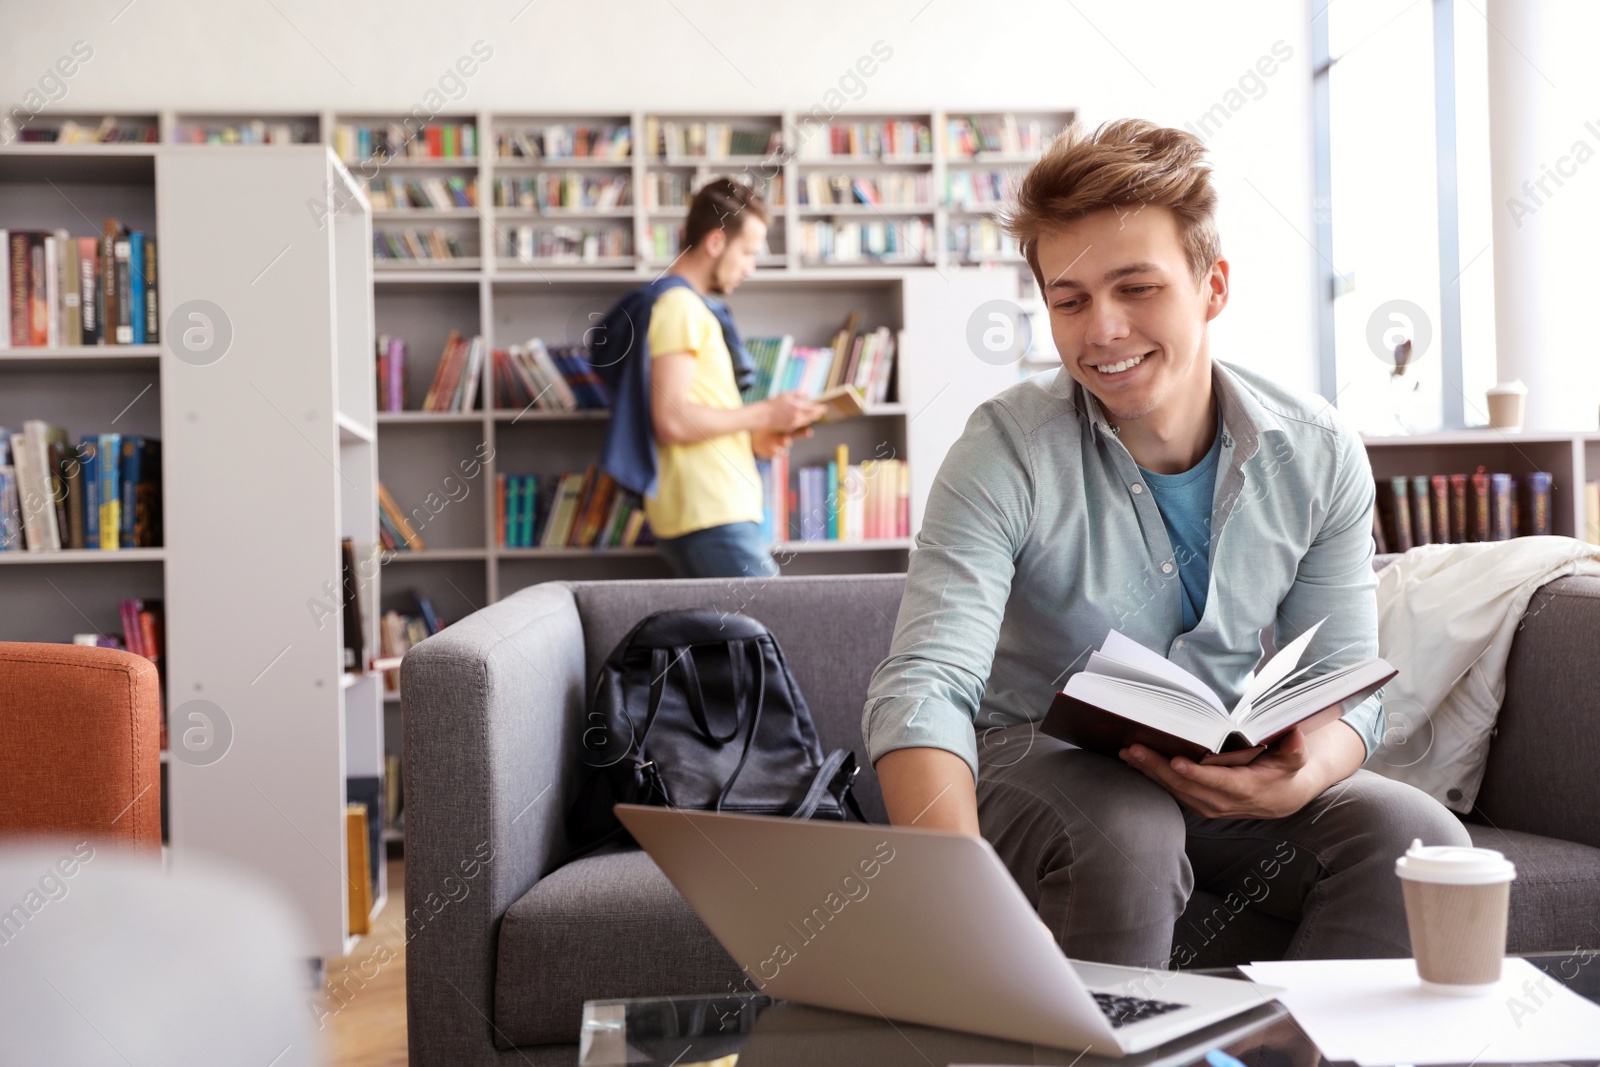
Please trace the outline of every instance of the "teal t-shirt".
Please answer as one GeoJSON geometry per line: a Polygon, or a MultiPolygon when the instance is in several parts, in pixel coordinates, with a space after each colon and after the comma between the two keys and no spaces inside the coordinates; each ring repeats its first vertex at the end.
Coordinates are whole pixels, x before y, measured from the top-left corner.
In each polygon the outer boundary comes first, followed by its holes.
{"type": "Polygon", "coordinates": [[[1210,531],[1215,480],[1221,448],[1222,426],[1220,413],[1211,447],[1203,459],[1190,470],[1172,475],[1159,474],[1140,468],[1159,510],[1172,543],[1182,588],[1183,631],[1193,630],[1204,612],[1209,586],[1210,531]]]}

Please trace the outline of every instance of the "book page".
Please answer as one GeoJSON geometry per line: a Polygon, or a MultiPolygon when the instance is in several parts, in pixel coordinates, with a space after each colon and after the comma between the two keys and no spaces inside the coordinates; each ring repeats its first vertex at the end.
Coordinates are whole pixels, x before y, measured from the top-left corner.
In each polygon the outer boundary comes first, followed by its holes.
{"type": "MultiPolygon", "coordinates": [[[[1170,690],[1173,684],[1166,675],[1155,673],[1098,652],[1092,652],[1086,669],[1088,673],[1140,683],[1170,690]]],[[[1219,716],[1226,719],[1227,711],[1209,690],[1202,693],[1192,693],[1186,687],[1182,692],[1202,698],[1207,709],[1214,709],[1219,716]]]]}
{"type": "Polygon", "coordinates": [[[1294,672],[1307,647],[1326,618],[1324,617],[1277,653],[1255,674],[1248,679],[1232,717],[1236,723],[1246,719],[1255,700],[1294,672]]]}
{"type": "Polygon", "coordinates": [[[1101,651],[1104,655],[1160,678],[1167,683],[1198,697],[1225,715],[1228,711],[1217,696],[1199,679],[1189,672],[1123,634],[1112,629],[1102,645],[1101,651]]]}

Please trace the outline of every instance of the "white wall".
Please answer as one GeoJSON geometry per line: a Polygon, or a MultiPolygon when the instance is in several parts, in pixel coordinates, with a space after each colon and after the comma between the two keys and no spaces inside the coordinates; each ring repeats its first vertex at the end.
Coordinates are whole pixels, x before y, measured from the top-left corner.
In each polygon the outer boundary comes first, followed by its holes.
{"type": "Polygon", "coordinates": [[[330,2],[311,0],[96,0],[27,5],[3,0],[4,35],[0,35],[0,98],[10,110],[78,40],[93,48],[51,110],[409,110],[480,40],[494,50],[451,107],[542,112],[805,109],[819,102],[878,40],[894,51],[847,109],[891,111],[952,107],[1072,109],[1091,122],[1132,115],[1183,127],[1221,103],[1226,121],[1208,131],[1221,199],[1220,228],[1233,271],[1233,302],[1214,325],[1213,352],[1309,390],[1315,389],[1308,3],[1270,0],[1231,3],[1225,16],[1191,0],[1002,2],[815,0],[774,11],[747,0],[616,0],[556,5],[552,0],[330,2]],[[1292,57],[1264,79],[1251,69],[1281,41],[1292,57]]]}

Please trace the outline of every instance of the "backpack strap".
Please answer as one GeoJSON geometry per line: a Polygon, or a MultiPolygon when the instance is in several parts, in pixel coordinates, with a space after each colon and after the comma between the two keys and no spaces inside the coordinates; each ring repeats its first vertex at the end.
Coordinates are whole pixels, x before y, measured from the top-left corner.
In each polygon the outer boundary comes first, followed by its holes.
{"type": "Polygon", "coordinates": [[[719,796],[714,810],[720,811],[745,765],[758,729],[763,708],[766,682],[764,657],[756,642],[747,640],[727,641],[735,692],[736,715],[742,710],[743,702],[741,691],[743,674],[739,662],[741,652],[755,651],[751,658],[756,664],[756,685],[754,691],[754,705],[739,762],[725,783],[719,796]]]}
{"type": "MultiPolygon", "coordinates": [[[[655,672],[664,685],[664,674],[675,664],[684,675],[686,696],[693,719],[707,738],[719,745],[725,744],[737,737],[741,726],[743,702],[739,698],[739,682],[741,677],[733,641],[728,643],[735,697],[733,721],[726,734],[719,734],[713,729],[705,703],[692,648],[688,646],[672,648],[674,656],[666,668],[655,672]]],[[[665,657],[666,649],[656,649],[656,662],[665,657]]]]}

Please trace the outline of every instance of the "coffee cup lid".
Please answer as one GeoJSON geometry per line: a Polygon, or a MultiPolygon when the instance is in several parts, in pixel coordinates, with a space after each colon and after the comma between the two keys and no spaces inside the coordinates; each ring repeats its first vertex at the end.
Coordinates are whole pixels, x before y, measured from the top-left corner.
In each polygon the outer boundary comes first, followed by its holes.
{"type": "Polygon", "coordinates": [[[1508,382],[1500,383],[1486,391],[1490,395],[1526,395],[1528,390],[1524,382],[1519,379],[1515,379],[1508,382]]]}
{"type": "Polygon", "coordinates": [[[1415,839],[1411,847],[1396,862],[1396,872],[1399,877],[1420,882],[1461,885],[1490,884],[1515,880],[1515,867],[1500,851],[1485,848],[1450,846],[1424,846],[1420,839],[1415,839]]]}

